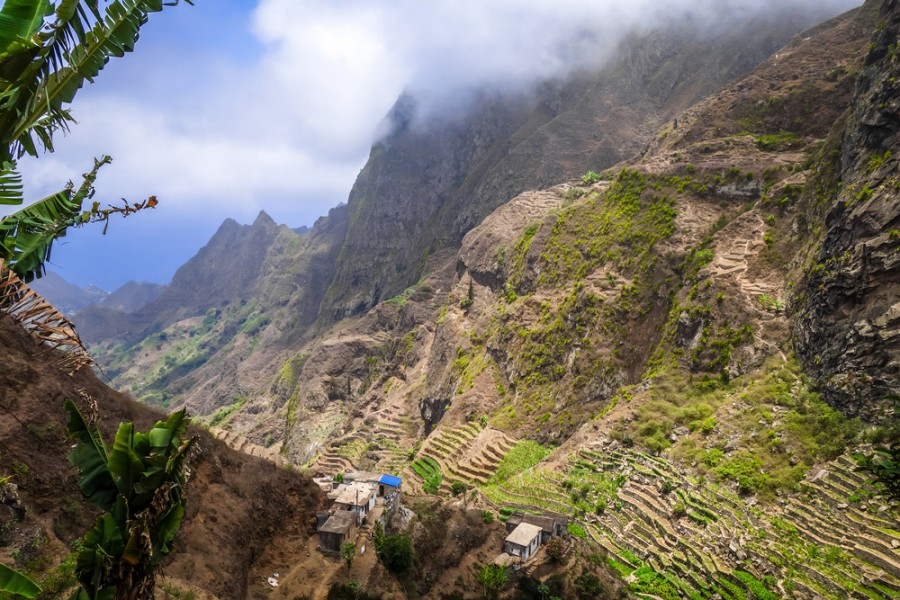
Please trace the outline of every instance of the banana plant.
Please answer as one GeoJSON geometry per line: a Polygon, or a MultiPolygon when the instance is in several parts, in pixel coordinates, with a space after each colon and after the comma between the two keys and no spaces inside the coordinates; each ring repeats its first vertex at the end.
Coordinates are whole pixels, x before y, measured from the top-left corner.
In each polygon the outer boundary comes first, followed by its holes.
{"type": "Polygon", "coordinates": [[[23,574],[0,562],[0,591],[10,593],[13,597],[32,598],[37,596],[42,590],[35,582],[23,574]]]}
{"type": "MultiPolygon", "coordinates": [[[[150,13],[161,11],[164,5],[175,5],[179,0],[112,0],[102,9],[99,0],[5,0],[0,8],[0,204],[19,205],[24,202],[21,175],[17,172],[16,160],[26,154],[37,157],[41,151],[53,152],[53,134],[58,131],[67,131],[73,120],[68,107],[84,84],[92,82],[112,57],[120,57],[133,50],[141,28],[148,20],[150,13]]],[[[53,240],[64,234],[68,227],[86,222],[81,204],[93,190],[92,184],[98,168],[110,160],[106,157],[97,162],[76,192],[73,184],[24,210],[3,218],[0,230],[0,256],[26,282],[41,275],[53,240]],[[22,258],[16,254],[15,248],[24,248],[22,258]]]]}
{"type": "Polygon", "coordinates": [[[157,568],[161,559],[171,551],[173,541],[184,517],[184,490],[188,456],[195,438],[184,439],[189,421],[184,410],[173,413],[167,420],[157,422],[148,433],[135,432],[133,423],[121,423],[111,446],[107,445],[95,423],[89,423],[75,404],[67,398],[64,406],[68,416],[68,434],[78,442],[68,459],[80,470],[78,484],[83,494],[104,512],[82,540],[84,546],[77,558],[76,571],[81,587],[72,598],[76,600],[152,599],[157,568]]]}

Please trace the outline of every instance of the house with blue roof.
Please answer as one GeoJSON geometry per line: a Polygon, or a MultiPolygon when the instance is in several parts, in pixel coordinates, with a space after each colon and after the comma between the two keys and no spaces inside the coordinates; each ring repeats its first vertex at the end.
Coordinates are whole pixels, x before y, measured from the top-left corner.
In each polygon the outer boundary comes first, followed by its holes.
{"type": "Polygon", "coordinates": [[[378,495],[383,497],[391,495],[399,490],[402,483],[402,478],[395,476],[386,474],[382,474],[378,479],[378,495]]]}

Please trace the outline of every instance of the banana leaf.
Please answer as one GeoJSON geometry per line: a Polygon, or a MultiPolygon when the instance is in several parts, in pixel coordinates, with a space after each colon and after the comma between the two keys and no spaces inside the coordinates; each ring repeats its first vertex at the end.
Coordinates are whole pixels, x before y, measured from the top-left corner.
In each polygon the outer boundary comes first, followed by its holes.
{"type": "Polygon", "coordinates": [[[43,25],[44,18],[52,12],[48,0],[6,0],[0,10],[0,56],[7,53],[10,47],[23,43],[34,43],[33,38],[43,25]]]}
{"type": "Polygon", "coordinates": [[[0,563],[0,591],[6,592],[26,598],[35,598],[42,590],[36,583],[26,576],[2,563],[0,563]]]}
{"type": "Polygon", "coordinates": [[[134,423],[122,423],[119,427],[111,450],[109,453],[107,467],[120,494],[130,499],[135,484],[140,478],[144,470],[142,460],[134,450],[132,446],[134,435],[134,423]]]}
{"type": "Polygon", "coordinates": [[[116,502],[118,489],[108,469],[109,460],[106,447],[99,432],[95,427],[89,428],[77,407],[70,399],[66,399],[64,407],[68,415],[68,424],[67,429],[69,436],[76,439],[78,443],[69,455],[69,460],[78,468],[80,475],[78,484],[83,493],[93,502],[103,510],[112,511],[116,502]]]}

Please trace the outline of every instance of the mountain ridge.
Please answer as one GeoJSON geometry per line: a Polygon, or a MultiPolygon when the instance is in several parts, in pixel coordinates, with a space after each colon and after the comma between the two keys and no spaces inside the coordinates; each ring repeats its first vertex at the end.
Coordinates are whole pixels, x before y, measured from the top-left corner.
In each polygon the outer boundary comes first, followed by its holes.
{"type": "MultiPolygon", "coordinates": [[[[515,130],[510,108],[497,123],[443,124],[452,136],[417,146],[411,106],[399,106],[399,129],[376,148],[349,201],[303,237],[279,235],[262,261],[266,274],[255,297],[179,320],[125,351],[104,346],[120,384],[163,406],[188,406],[212,423],[324,476],[355,468],[401,473],[408,496],[451,496],[461,484],[483,509],[504,515],[515,509],[564,514],[628,581],[632,592],[672,598],[767,596],[888,598],[900,588],[900,561],[896,561],[898,504],[884,499],[853,469],[852,452],[897,438],[891,391],[896,388],[896,297],[897,133],[895,95],[897,1],[873,2],[793,37],[749,71],[688,106],[644,113],[653,126],[625,144],[635,156],[587,166],[573,163],[562,179],[520,193],[499,155],[532,143],[558,157],[534,123],[515,130]],[[486,203],[463,207],[454,192],[476,198],[479,187],[501,190],[486,203]],[[485,146],[460,149],[462,138],[485,146]],[[427,189],[417,176],[443,183],[427,189]],[[474,165],[476,177],[459,176],[474,165]]],[[[455,584],[433,570],[423,580],[444,590],[455,584]]],[[[571,103],[529,110],[558,114],[571,103]]],[[[623,117],[634,106],[597,114],[623,117]]],[[[572,147],[590,144],[579,130],[572,147]]]]}

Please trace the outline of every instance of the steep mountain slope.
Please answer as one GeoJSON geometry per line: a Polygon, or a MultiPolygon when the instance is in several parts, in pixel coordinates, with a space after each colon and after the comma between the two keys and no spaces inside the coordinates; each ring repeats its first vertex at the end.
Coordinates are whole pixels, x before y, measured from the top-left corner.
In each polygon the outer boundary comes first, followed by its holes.
{"type": "Polygon", "coordinates": [[[39,279],[35,280],[33,288],[56,306],[59,310],[68,315],[73,315],[90,304],[99,302],[109,293],[94,286],[82,288],[67,281],[59,275],[53,272],[49,272],[39,279]]]}
{"type": "Polygon", "coordinates": [[[893,344],[895,225],[898,213],[895,163],[884,145],[851,159],[876,179],[858,183],[853,172],[837,186],[842,143],[860,134],[853,115],[886,115],[878,128],[892,141],[891,101],[870,91],[869,81],[891,84],[893,57],[879,40],[890,40],[897,4],[869,2],[863,8],[804,33],[752,71],[664,125],[642,157],[581,181],[521,194],[467,233],[458,253],[432,255],[420,282],[361,316],[345,320],[286,361],[266,394],[248,400],[224,419],[235,430],[280,439],[270,424],[284,415],[283,454],[328,474],[350,466],[400,472],[415,492],[449,494],[453,482],[478,490],[481,503],[505,514],[514,508],[562,513],[576,520],[576,531],[609,552],[611,564],[629,578],[633,590],[659,597],[711,597],[892,598],[900,589],[900,506],[878,496],[853,468],[848,449],[898,435],[882,389],[889,388],[897,353],[893,344]],[[861,314],[871,335],[830,340],[851,360],[876,342],[870,360],[851,362],[859,397],[876,400],[862,414],[888,425],[867,428],[830,407],[855,410],[825,386],[821,397],[798,361],[815,361],[804,333],[856,325],[861,314]],[[836,237],[878,240],[878,254],[858,251],[856,260],[839,245],[845,271],[856,278],[867,259],[884,273],[855,288],[847,274],[820,287],[814,260],[826,260],[836,237]],[[830,300],[809,305],[810,282],[853,308],[826,313],[830,300]],[[825,216],[845,209],[849,196],[866,217],[859,223],[825,216]],[[889,31],[868,49],[872,34],[889,31]]]}
{"type": "MultiPolygon", "coordinates": [[[[689,25],[674,25],[670,30],[628,38],[617,58],[598,71],[580,73],[568,80],[549,82],[518,96],[484,94],[473,100],[469,112],[420,118],[414,100],[403,96],[387,119],[388,134],[376,144],[345,206],[337,208],[303,236],[276,226],[266,217],[243,229],[228,221],[200,254],[181,269],[164,295],[132,316],[94,307],[75,318],[78,328],[116,384],[144,401],[165,405],[175,402],[206,416],[257,394],[280,366],[306,342],[340,318],[359,313],[415,284],[427,271],[457,250],[464,234],[497,207],[524,190],[577,177],[589,169],[600,170],[638,152],[652,141],[659,125],[766,57],[815,16],[788,7],[750,22],[702,32],[689,25]]],[[[264,435],[278,437],[275,427],[264,435]]]]}
{"type": "Polygon", "coordinates": [[[788,7],[771,14],[712,33],[687,25],[626,40],[612,63],[595,73],[584,73],[568,81],[548,83],[523,97],[487,96],[476,99],[472,116],[433,117],[424,121],[417,119],[415,102],[404,96],[388,117],[391,132],[374,147],[369,161],[350,193],[351,222],[332,285],[321,312],[328,321],[359,313],[396,294],[419,279],[425,259],[439,249],[457,246],[463,235],[497,207],[522,191],[563,181],[589,170],[606,167],[632,156],[647,145],[661,124],[724,84],[756,65],[812,19],[788,7]]]}
{"type": "MultiPolygon", "coordinates": [[[[62,408],[64,398],[74,398],[84,409],[95,406],[108,441],[120,421],[133,421],[140,431],[149,428],[161,415],[104,386],[85,368],[70,377],[48,360],[48,350],[37,345],[11,317],[0,313],[0,350],[4,367],[0,376],[0,475],[11,476],[11,483],[0,484],[0,560],[36,575],[50,597],[64,597],[72,581],[71,542],[89,530],[97,511],[78,491],[73,468],[66,459],[72,443],[65,438],[66,418],[62,408]]],[[[235,452],[200,429],[193,432],[199,436],[187,490],[187,515],[172,558],[166,562],[162,585],[177,593],[211,594],[197,597],[240,598],[267,597],[266,590],[255,583],[261,576],[286,567],[284,556],[302,554],[314,523],[314,512],[322,495],[309,479],[271,463],[235,452]]]]}
{"type": "MultiPolygon", "coordinates": [[[[306,238],[280,237],[280,250],[264,256],[260,292],[241,306],[227,305],[178,322],[132,347],[112,369],[139,393],[149,372],[158,402],[186,403],[223,429],[325,474],[354,466],[400,473],[410,493],[446,496],[464,486],[468,499],[505,517],[513,509],[557,512],[573,519],[572,533],[603,549],[636,592],[662,598],[705,597],[893,598],[900,590],[900,509],[854,472],[850,451],[898,436],[890,398],[897,393],[897,179],[896,52],[898,2],[872,2],[799,35],[746,74],[694,105],[651,93],[638,130],[640,155],[615,166],[591,136],[562,134],[567,116],[601,115],[588,78],[572,84],[572,97],[526,127],[516,117],[546,109],[482,98],[485,122],[448,120],[435,129],[417,129],[413,106],[397,105],[395,131],[377,146],[347,205],[306,235],[319,236],[316,276],[304,280],[290,265],[309,256],[306,238]],[[528,191],[541,167],[529,168],[546,159],[550,186],[528,191]],[[510,169],[504,158],[530,146],[510,169]]],[[[642,83],[667,81],[665,62],[637,72],[642,83]]],[[[433,590],[452,589],[454,582],[436,572],[433,590]]]]}

